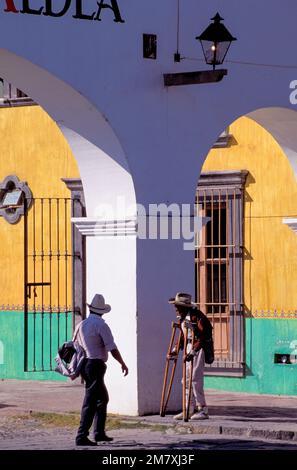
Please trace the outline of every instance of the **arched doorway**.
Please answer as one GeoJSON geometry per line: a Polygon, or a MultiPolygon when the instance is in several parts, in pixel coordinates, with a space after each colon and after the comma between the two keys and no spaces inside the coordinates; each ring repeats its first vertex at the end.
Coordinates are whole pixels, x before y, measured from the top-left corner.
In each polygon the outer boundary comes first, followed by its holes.
{"type": "MultiPolygon", "coordinates": [[[[133,182],[122,146],[106,119],[80,94],[66,84],[22,58],[2,49],[0,54],[1,72],[5,80],[14,83],[15,87],[22,90],[36,101],[51,117],[58,127],[57,132],[62,132],[76,160],[84,191],[86,206],[86,217],[74,217],[73,222],[86,242],[86,279],[87,299],[91,298],[97,292],[102,292],[114,310],[109,322],[116,338],[121,334],[123,317],[128,326],[126,329],[131,339],[126,357],[132,371],[126,390],[128,399],[123,402],[124,411],[135,412],[137,405],[135,381],[136,377],[136,302],[135,298],[136,282],[135,264],[136,252],[135,228],[131,231],[131,223],[135,227],[135,195],[133,182]],[[126,231],[126,222],[129,227],[126,231]]],[[[107,380],[117,385],[117,377],[110,366],[110,373],[107,380]]],[[[33,156],[30,164],[34,167],[37,163],[33,156]]],[[[121,349],[121,339],[117,342],[121,349]]],[[[4,335],[12,334],[5,330],[4,335]]],[[[5,349],[5,337],[3,341],[5,349]]]]}
{"type": "Polygon", "coordinates": [[[297,214],[296,199],[297,192],[296,177],[296,146],[297,112],[282,108],[268,108],[255,111],[233,122],[217,141],[205,160],[197,188],[197,202],[200,210],[212,219],[202,231],[201,242],[196,252],[196,280],[197,301],[211,319],[214,327],[217,361],[207,368],[207,387],[229,390],[260,393],[296,394],[296,386],[293,379],[297,361],[294,341],[297,333],[296,312],[297,301],[295,288],[297,238],[287,224],[293,224],[297,214]]]}

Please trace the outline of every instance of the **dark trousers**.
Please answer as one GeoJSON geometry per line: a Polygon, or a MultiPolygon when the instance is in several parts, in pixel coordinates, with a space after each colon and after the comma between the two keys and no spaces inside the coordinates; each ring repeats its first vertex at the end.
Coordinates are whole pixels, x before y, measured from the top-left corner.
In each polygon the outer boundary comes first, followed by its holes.
{"type": "Polygon", "coordinates": [[[77,435],[76,440],[83,439],[87,437],[93,422],[94,422],[94,439],[98,438],[105,433],[105,427],[107,408],[107,404],[109,400],[108,393],[104,381],[104,376],[106,369],[106,365],[102,360],[96,359],[87,359],[82,369],[82,373],[81,374],[85,382],[85,395],[82,407],[80,424],[77,435]]]}

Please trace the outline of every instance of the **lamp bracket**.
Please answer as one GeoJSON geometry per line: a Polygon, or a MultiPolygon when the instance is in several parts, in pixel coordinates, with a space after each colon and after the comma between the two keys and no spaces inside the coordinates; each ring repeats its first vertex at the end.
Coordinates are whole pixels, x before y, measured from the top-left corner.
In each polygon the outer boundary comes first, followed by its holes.
{"type": "Polygon", "coordinates": [[[165,74],[163,75],[164,79],[164,83],[165,87],[186,85],[190,85],[207,83],[220,82],[224,76],[228,74],[228,69],[217,69],[219,70],[199,71],[181,73],[165,74]]]}

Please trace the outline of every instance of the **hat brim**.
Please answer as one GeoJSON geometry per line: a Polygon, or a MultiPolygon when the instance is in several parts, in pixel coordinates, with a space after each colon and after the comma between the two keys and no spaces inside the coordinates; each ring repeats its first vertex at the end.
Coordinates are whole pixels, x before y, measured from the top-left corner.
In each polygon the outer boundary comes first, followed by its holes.
{"type": "Polygon", "coordinates": [[[103,309],[99,309],[95,307],[92,306],[92,304],[88,304],[87,302],[87,306],[89,307],[90,311],[100,314],[102,314],[107,313],[111,311],[111,306],[107,304],[105,304],[105,308],[103,309]]]}
{"type": "Polygon", "coordinates": [[[176,301],[175,302],[175,298],[170,298],[172,299],[169,299],[168,303],[173,304],[178,306],[182,306],[187,307],[195,306],[196,304],[192,302],[191,303],[187,303],[176,301]]]}

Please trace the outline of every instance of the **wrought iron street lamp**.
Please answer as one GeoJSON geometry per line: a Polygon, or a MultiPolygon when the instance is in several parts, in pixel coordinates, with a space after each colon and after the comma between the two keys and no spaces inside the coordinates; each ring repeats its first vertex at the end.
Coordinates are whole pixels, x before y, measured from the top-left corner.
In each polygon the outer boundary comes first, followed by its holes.
{"type": "MultiPolygon", "coordinates": [[[[164,74],[164,85],[167,87],[172,86],[189,85],[210,83],[219,82],[227,75],[228,71],[227,69],[216,69],[216,66],[223,63],[232,42],[237,40],[222,23],[223,19],[218,12],[212,19],[213,23],[208,26],[201,35],[196,37],[201,43],[206,63],[213,66],[213,70],[207,70],[166,74],[164,74]]],[[[178,49],[174,56],[175,62],[180,62],[181,58],[178,49]]]]}
{"type": "Polygon", "coordinates": [[[228,30],[225,25],[220,22],[224,20],[218,12],[211,20],[213,21],[204,31],[201,35],[195,38],[200,41],[205,59],[206,63],[213,66],[213,70],[215,70],[216,65],[219,65],[223,63],[230,46],[233,41],[237,40],[228,30]]]}

